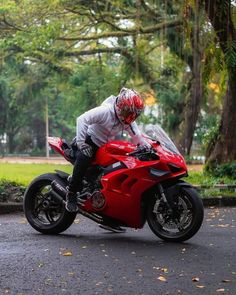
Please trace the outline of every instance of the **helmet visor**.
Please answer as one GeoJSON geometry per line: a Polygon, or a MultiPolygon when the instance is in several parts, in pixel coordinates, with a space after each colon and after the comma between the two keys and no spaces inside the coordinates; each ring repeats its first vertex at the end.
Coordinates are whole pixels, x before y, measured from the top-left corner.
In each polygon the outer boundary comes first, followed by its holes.
{"type": "Polygon", "coordinates": [[[131,124],[136,119],[140,113],[139,114],[135,112],[131,111],[127,109],[124,109],[120,111],[119,115],[120,119],[124,122],[123,123],[127,124],[131,124]]]}

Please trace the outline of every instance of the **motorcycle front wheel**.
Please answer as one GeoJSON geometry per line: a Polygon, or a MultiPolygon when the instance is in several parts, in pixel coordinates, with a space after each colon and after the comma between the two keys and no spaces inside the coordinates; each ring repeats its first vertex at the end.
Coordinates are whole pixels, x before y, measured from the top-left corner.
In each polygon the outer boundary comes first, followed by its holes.
{"type": "Polygon", "coordinates": [[[191,187],[185,186],[180,189],[178,194],[173,197],[174,205],[173,211],[170,210],[167,205],[161,197],[152,197],[147,207],[147,221],[152,232],[157,236],[162,239],[166,241],[173,242],[182,242],[189,239],[197,233],[201,226],[203,221],[204,214],[204,210],[202,201],[199,197],[197,191],[191,187]]]}
{"type": "Polygon", "coordinates": [[[63,203],[54,198],[51,192],[51,183],[53,180],[62,181],[55,173],[50,173],[41,175],[31,182],[25,193],[23,202],[24,210],[25,215],[30,225],[36,230],[44,234],[57,234],[62,232],[69,228],[74,221],[77,213],[72,213],[67,211],[63,203]]]}

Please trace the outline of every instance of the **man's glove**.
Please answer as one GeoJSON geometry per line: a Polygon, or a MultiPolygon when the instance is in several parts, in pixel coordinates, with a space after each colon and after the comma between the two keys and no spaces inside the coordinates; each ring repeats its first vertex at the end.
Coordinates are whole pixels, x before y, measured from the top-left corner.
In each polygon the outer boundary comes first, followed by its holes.
{"type": "Polygon", "coordinates": [[[80,143],[82,142],[77,142],[78,149],[82,152],[81,153],[89,158],[92,158],[93,156],[93,151],[92,147],[88,144],[84,142],[80,143]]]}
{"type": "Polygon", "coordinates": [[[144,149],[149,150],[153,147],[152,146],[148,141],[143,138],[140,139],[142,140],[140,140],[138,145],[138,149],[144,149]]]}

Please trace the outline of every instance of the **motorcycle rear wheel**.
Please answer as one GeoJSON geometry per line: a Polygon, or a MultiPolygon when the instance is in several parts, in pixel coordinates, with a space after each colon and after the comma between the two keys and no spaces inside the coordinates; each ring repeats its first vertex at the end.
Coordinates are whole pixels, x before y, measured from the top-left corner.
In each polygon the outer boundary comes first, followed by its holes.
{"type": "Polygon", "coordinates": [[[36,230],[44,234],[57,234],[62,232],[69,228],[74,221],[77,213],[72,213],[67,211],[63,203],[58,202],[53,196],[50,192],[51,190],[51,183],[53,180],[62,181],[58,175],[54,173],[48,173],[39,176],[34,180],[32,182],[27,189],[24,196],[24,203],[23,201],[24,211],[25,215],[30,225],[36,230]]]}
{"type": "Polygon", "coordinates": [[[147,208],[147,221],[152,232],[157,236],[163,240],[171,242],[182,242],[191,238],[197,233],[201,226],[203,221],[204,215],[204,210],[202,200],[200,199],[196,190],[190,187],[182,187],[179,194],[175,198],[176,210],[175,219],[169,212],[169,210],[163,200],[160,198],[153,197],[150,201],[147,208]]]}

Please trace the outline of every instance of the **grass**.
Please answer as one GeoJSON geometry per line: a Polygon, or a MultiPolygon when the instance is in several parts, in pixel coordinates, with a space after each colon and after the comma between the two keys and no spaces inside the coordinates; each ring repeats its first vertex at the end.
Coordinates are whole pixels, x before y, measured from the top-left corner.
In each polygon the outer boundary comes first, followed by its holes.
{"type": "Polygon", "coordinates": [[[31,181],[36,177],[40,175],[45,173],[54,172],[54,170],[61,170],[71,174],[72,170],[72,165],[46,164],[29,164],[9,163],[0,163],[0,181],[4,180],[18,184],[24,186],[28,186],[31,181]]]}

